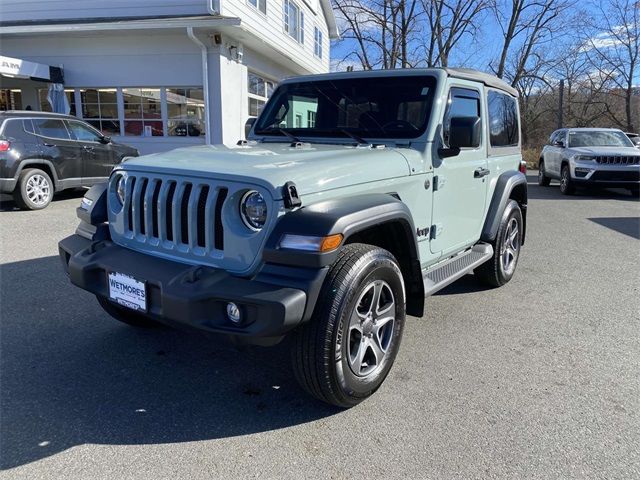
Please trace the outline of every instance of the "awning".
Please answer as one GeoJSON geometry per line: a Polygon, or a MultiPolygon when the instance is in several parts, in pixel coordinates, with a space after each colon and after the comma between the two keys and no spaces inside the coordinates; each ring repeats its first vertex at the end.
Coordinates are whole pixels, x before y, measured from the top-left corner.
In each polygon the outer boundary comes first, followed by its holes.
{"type": "Polygon", "coordinates": [[[12,78],[23,78],[54,83],[64,83],[64,77],[62,68],[37,63],[0,55],[0,75],[12,78]]]}

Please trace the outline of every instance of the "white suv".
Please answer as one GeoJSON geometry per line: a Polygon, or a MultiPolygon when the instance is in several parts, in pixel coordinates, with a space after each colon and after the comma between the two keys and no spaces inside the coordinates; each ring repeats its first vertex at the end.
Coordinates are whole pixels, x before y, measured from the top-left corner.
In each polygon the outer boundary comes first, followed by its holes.
{"type": "Polygon", "coordinates": [[[568,128],[557,130],[551,135],[548,144],[544,146],[539,162],[538,185],[548,186],[551,179],[560,179],[560,192],[567,195],[573,194],[578,186],[588,187],[621,188],[629,189],[633,195],[637,195],[640,187],[640,152],[623,132],[617,129],[591,128],[568,128]]]}

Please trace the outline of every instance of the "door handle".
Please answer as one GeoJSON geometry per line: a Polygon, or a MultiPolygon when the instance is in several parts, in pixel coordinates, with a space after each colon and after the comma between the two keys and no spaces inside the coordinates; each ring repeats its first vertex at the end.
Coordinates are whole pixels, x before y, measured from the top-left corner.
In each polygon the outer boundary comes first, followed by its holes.
{"type": "Polygon", "coordinates": [[[55,145],[54,144],[44,143],[43,145],[46,147],[55,147],[55,145]]]}
{"type": "Polygon", "coordinates": [[[83,145],[83,149],[88,152],[92,152],[94,149],[94,147],[84,146],[83,145]]]}
{"type": "Polygon", "coordinates": [[[480,178],[490,174],[490,170],[488,169],[486,169],[482,167],[475,169],[474,172],[474,178],[480,178]]]}

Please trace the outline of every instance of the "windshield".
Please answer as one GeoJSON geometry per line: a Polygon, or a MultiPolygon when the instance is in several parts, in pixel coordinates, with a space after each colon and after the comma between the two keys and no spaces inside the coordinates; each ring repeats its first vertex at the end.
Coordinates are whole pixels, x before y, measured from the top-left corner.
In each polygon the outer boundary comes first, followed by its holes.
{"type": "Polygon", "coordinates": [[[277,89],[256,124],[255,131],[256,135],[307,137],[328,137],[335,136],[356,138],[360,137],[381,138],[416,138],[426,131],[434,93],[435,78],[426,76],[404,76],[398,77],[349,78],[284,84],[277,89]]]}
{"type": "Polygon", "coordinates": [[[569,131],[569,147],[595,147],[599,146],[614,147],[633,147],[633,145],[626,135],[620,131],[569,131]]]}

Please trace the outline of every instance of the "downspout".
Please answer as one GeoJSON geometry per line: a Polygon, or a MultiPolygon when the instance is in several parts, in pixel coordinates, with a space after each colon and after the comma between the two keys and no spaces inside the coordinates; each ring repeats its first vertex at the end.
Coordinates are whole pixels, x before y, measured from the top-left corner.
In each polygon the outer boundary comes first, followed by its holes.
{"type": "Polygon", "coordinates": [[[207,5],[208,13],[211,15],[220,15],[220,6],[221,0],[207,0],[207,5]]]}
{"type": "Polygon", "coordinates": [[[205,142],[207,145],[211,145],[211,134],[210,129],[211,125],[210,120],[209,86],[208,57],[207,47],[195,35],[192,27],[187,27],[187,33],[189,37],[194,43],[200,47],[202,59],[203,83],[203,98],[205,105],[205,120],[206,124],[205,133],[205,142]]]}

